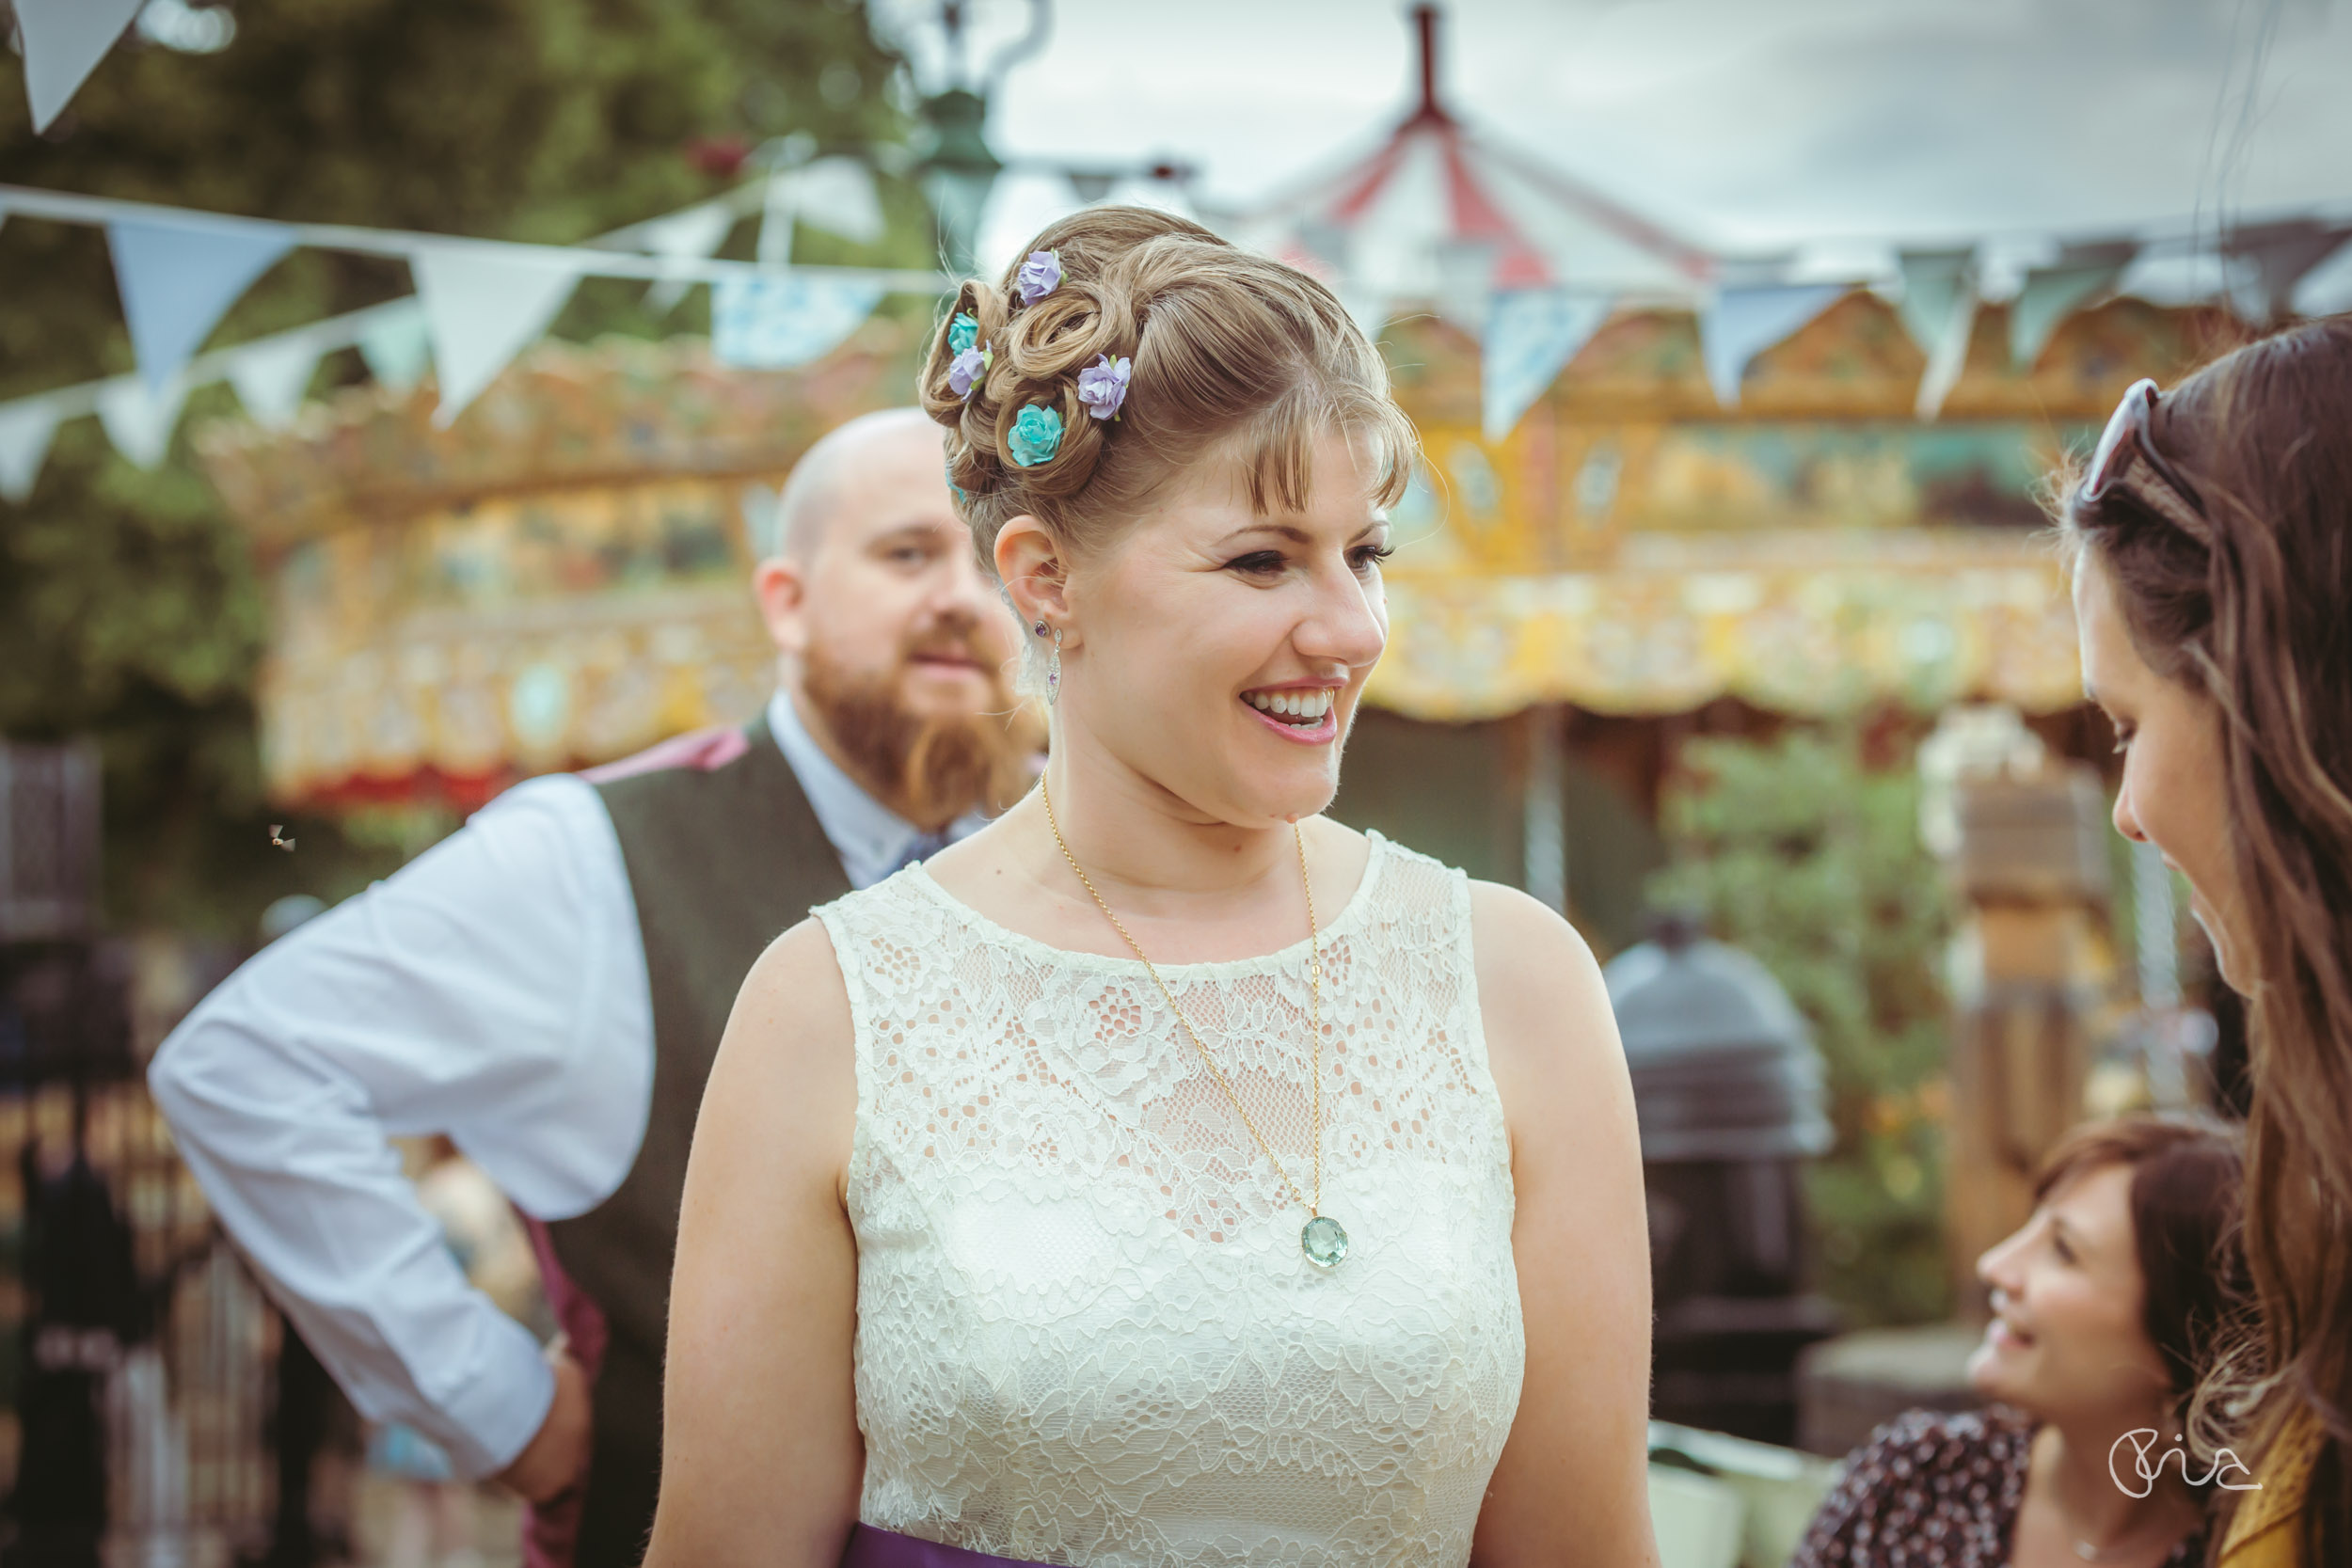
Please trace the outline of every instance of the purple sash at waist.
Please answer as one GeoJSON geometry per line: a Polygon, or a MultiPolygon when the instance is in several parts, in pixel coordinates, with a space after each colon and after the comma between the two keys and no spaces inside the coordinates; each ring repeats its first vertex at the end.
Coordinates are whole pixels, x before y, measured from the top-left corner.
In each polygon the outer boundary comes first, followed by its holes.
{"type": "Polygon", "coordinates": [[[1054,1568],[1050,1565],[1003,1558],[859,1525],[853,1527],[840,1568],[1054,1568]]]}

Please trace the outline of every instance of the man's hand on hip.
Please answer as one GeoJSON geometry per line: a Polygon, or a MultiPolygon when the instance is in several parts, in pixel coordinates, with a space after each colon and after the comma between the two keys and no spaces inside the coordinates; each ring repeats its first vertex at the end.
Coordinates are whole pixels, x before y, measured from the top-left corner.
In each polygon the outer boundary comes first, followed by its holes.
{"type": "Polygon", "coordinates": [[[535,1506],[553,1502],[583,1481],[589,1465],[593,1421],[591,1393],[587,1373],[560,1338],[548,1347],[548,1358],[555,1375],[554,1397],[538,1432],[512,1464],[496,1478],[535,1506]]]}

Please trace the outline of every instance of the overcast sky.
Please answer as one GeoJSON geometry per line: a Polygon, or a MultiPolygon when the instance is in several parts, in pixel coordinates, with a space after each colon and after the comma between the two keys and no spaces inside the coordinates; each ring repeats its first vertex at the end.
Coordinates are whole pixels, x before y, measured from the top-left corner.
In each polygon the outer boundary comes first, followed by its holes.
{"type": "MultiPolygon", "coordinates": [[[[2306,207],[2352,215],[2352,0],[1452,0],[1445,9],[1441,71],[1447,103],[1480,130],[1516,142],[1708,245],[1747,250],[1849,236],[1919,241],[2034,230],[2078,233],[2306,207]]],[[[1384,0],[1056,0],[1051,44],[1003,79],[988,129],[1000,154],[1108,159],[1168,153],[1198,165],[1207,193],[1228,202],[1257,197],[1375,144],[1406,106],[1413,67],[1404,4],[1384,0]]],[[[1001,38],[1025,13],[1019,0],[975,0],[980,41],[1001,38]]],[[[1008,206],[1034,206],[1045,195],[1008,187],[1008,206]]],[[[924,0],[876,0],[877,9],[930,10],[924,0]]]]}

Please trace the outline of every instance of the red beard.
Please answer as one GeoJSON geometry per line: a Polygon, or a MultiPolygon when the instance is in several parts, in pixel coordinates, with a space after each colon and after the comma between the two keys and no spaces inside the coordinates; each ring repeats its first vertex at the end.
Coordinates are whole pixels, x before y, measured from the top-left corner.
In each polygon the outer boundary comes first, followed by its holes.
{"type": "Polygon", "coordinates": [[[803,692],[849,768],[885,805],[925,831],[936,831],[977,808],[1000,812],[1030,786],[1033,759],[1043,746],[1043,731],[1034,706],[1009,691],[993,651],[984,646],[974,623],[960,617],[921,628],[910,635],[889,667],[873,674],[854,673],[827,657],[821,645],[812,645],[803,658],[803,692]],[[977,713],[926,717],[909,712],[898,702],[898,677],[913,658],[925,654],[968,657],[985,672],[991,693],[977,713]]]}

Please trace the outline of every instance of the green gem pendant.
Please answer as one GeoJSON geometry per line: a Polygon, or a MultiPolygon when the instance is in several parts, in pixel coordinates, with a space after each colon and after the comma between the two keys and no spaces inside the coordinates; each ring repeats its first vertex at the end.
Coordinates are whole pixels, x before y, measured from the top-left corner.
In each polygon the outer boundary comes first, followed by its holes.
{"type": "Polygon", "coordinates": [[[1319,1268],[1328,1270],[1343,1260],[1349,1249],[1349,1240],[1346,1232],[1338,1221],[1328,1216],[1317,1215],[1306,1223],[1301,1233],[1301,1248],[1309,1260],[1319,1268]]]}

